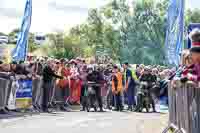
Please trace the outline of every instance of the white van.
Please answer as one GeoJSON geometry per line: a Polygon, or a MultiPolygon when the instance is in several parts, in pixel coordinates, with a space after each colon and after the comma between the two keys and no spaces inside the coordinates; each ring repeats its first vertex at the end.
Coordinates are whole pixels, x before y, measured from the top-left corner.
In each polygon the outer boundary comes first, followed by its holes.
{"type": "Polygon", "coordinates": [[[43,44],[46,40],[46,36],[43,34],[36,34],[35,37],[34,42],[35,40],[35,43],[39,45],[43,44]]]}
{"type": "Polygon", "coordinates": [[[9,40],[8,36],[0,36],[0,44],[8,44],[9,40]]]}

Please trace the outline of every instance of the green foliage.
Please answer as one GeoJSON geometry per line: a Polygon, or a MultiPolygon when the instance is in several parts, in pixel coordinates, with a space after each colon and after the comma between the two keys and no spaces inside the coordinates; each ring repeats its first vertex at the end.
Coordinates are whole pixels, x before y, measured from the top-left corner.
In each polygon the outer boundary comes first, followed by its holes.
{"type": "MultiPolygon", "coordinates": [[[[200,23],[200,9],[196,9],[192,10],[188,9],[189,10],[185,11],[185,35],[187,35],[187,31],[188,33],[187,29],[190,23],[200,23]]],[[[185,37],[184,43],[185,41],[185,46],[183,47],[187,48],[188,47],[187,44],[187,37],[185,37]]]]}
{"type": "Polygon", "coordinates": [[[31,52],[31,53],[38,49],[38,47],[34,42],[34,35],[35,34],[31,33],[29,35],[29,43],[28,44],[29,48],[29,52],[31,52]]]}
{"type": "Polygon", "coordinates": [[[0,32],[0,36],[5,36],[6,34],[2,32],[0,32]]]}
{"type": "Polygon", "coordinates": [[[20,31],[20,30],[21,29],[17,28],[13,30],[9,33],[10,38],[11,37],[15,37],[20,31]]]}
{"type": "Polygon", "coordinates": [[[68,37],[70,36],[65,36],[65,34],[63,33],[58,33],[56,34],[48,34],[47,37],[49,38],[50,42],[49,46],[50,50],[49,55],[54,57],[57,58],[68,58],[70,59],[74,57],[75,56],[75,52],[73,48],[73,40],[75,39],[68,37]]]}
{"type": "Polygon", "coordinates": [[[185,17],[186,25],[187,27],[189,24],[190,23],[200,23],[200,9],[194,9],[193,11],[191,10],[187,10],[186,13],[185,17]]]}
{"type": "Polygon", "coordinates": [[[161,64],[163,64],[164,54],[165,27],[166,21],[165,15],[167,6],[167,2],[165,1],[156,2],[153,0],[149,0],[137,1],[131,6],[135,8],[130,8],[127,0],[120,0],[122,1],[113,0],[108,6],[108,8],[112,7],[112,11],[104,11],[105,14],[112,12],[112,17],[105,15],[109,19],[111,19],[113,24],[117,29],[120,34],[120,37],[118,37],[118,46],[120,50],[118,54],[122,61],[129,61],[130,63],[161,64]]]}
{"type": "MultiPolygon", "coordinates": [[[[29,51],[32,52],[41,49],[46,55],[51,56],[58,58],[66,58],[70,59],[72,58],[81,56],[86,58],[91,57],[105,57],[110,58],[118,62],[129,61],[130,63],[145,64],[158,64],[163,65],[165,62],[165,52],[164,47],[165,39],[167,14],[168,0],[162,0],[158,1],[152,0],[140,0],[135,1],[130,4],[129,0],[109,0],[110,2],[104,6],[99,9],[90,9],[88,13],[88,18],[86,22],[76,26],[70,29],[69,33],[64,33],[60,32],[55,34],[48,34],[47,37],[49,41],[46,45],[40,46],[40,47],[34,44],[34,35],[30,33],[29,44],[29,51]]],[[[188,10],[185,17],[186,27],[190,22],[196,23],[200,22],[200,11],[196,9],[195,11],[188,10]]],[[[14,36],[18,31],[18,28],[12,32],[8,35],[14,36]]]]}

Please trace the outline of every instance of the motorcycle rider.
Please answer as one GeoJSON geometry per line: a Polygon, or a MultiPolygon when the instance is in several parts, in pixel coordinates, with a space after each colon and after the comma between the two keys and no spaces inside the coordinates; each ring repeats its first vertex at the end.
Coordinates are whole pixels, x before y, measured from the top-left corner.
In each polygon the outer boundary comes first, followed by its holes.
{"type": "MultiPolygon", "coordinates": [[[[142,74],[139,79],[141,83],[142,82],[145,84],[142,84],[141,90],[137,91],[142,93],[146,88],[148,92],[148,98],[150,101],[148,102],[152,104],[153,112],[156,112],[155,105],[155,103],[152,96],[151,88],[152,88],[154,83],[156,82],[156,78],[152,74],[150,69],[146,67],[145,69],[144,67],[144,72],[142,74]]],[[[137,106],[141,106],[143,105],[139,105],[137,106]]]]}
{"type": "Polygon", "coordinates": [[[93,86],[96,96],[99,106],[100,110],[100,112],[103,112],[103,107],[101,95],[101,87],[100,83],[101,84],[103,80],[103,76],[98,69],[93,69],[93,71],[90,67],[89,72],[87,77],[87,81],[90,82],[94,82],[96,85],[93,86]]]}

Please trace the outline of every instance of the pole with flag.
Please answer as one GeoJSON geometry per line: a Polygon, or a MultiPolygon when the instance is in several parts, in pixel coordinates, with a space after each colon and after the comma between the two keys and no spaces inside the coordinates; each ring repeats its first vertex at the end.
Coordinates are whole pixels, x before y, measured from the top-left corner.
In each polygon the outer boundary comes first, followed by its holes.
{"type": "Polygon", "coordinates": [[[13,61],[25,61],[27,55],[28,49],[28,39],[29,31],[31,26],[32,10],[32,0],[27,0],[26,3],[25,7],[24,14],[21,27],[20,32],[18,34],[18,38],[16,47],[12,52],[12,57],[13,61]]]}
{"type": "Polygon", "coordinates": [[[168,61],[168,62],[170,65],[174,65],[178,66],[179,64],[180,58],[180,54],[182,50],[183,46],[183,42],[184,28],[184,0],[170,0],[170,2],[168,12],[168,24],[165,43],[166,50],[166,54],[168,61]]]}

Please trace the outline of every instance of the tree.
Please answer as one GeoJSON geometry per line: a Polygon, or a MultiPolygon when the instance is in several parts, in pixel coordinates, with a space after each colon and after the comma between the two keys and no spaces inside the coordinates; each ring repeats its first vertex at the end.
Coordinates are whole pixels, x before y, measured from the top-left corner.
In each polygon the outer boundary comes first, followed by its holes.
{"type": "Polygon", "coordinates": [[[38,49],[38,46],[35,44],[34,39],[35,35],[33,33],[29,33],[29,39],[28,37],[29,41],[28,46],[28,51],[31,53],[38,49]]]}
{"type": "Polygon", "coordinates": [[[64,36],[65,37],[64,33],[60,32],[58,33],[54,33],[54,34],[52,33],[47,35],[47,39],[48,37],[50,41],[48,45],[49,45],[50,49],[49,55],[50,53],[50,55],[55,57],[58,58],[62,58],[66,57],[64,58],[69,58],[67,54],[69,54],[67,50],[68,48],[65,47],[65,40],[64,36]]]}
{"type": "Polygon", "coordinates": [[[0,36],[5,36],[6,34],[2,32],[0,32],[0,36]]]}
{"type": "Polygon", "coordinates": [[[130,53],[132,54],[131,57],[136,57],[133,59],[131,60],[135,62],[133,63],[158,64],[162,64],[164,59],[165,54],[164,49],[166,22],[166,18],[164,18],[164,16],[163,12],[166,11],[167,3],[156,3],[152,0],[145,0],[141,3],[137,2],[134,9],[134,13],[130,18],[131,20],[129,25],[130,29],[128,39],[128,47],[131,51],[130,53]]]}
{"type": "Polygon", "coordinates": [[[18,28],[14,29],[9,33],[10,38],[11,37],[15,37],[20,31],[20,29],[18,28]]]}
{"type": "Polygon", "coordinates": [[[90,29],[89,31],[92,32],[88,35],[90,35],[89,41],[93,43],[92,46],[94,47],[95,51],[95,56],[97,57],[101,56],[104,52],[104,48],[103,35],[103,31],[104,23],[101,15],[99,11],[97,10],[99,9],[91,9],[88,14],[88,25],[90,29]]]}
{"type": "MultiPolygon", "coordinates": [[[[69,33],[59,32],[53,34],[51,33],[46,36],[50,39],[49,44],[41,48],[44,49],[44,52],[48,52],[48,55],[53,56],[57,58],[69,58],[69,59],[80,56],[83,57],[90,57],[94,56],[99,57],[107,56],[112,59],[116,61],[129,61],[130,63],[134,63],[141,64],[139,63],[150,64],[163,64],[165,58],[164,45],[165,41],[166,23],[166,13],[168,5],[168,0],[163,0],[159,1],[151,0],[135,1],[130,4],[127,0],[110,0],[110,2],[103,7],[99,9],[90,9],[88,13],[88,17],[86,22],[71,28],[69,33]]],[[[34,46],[33,35],[31,34],[29,39],[29,43],[30,51],[33,51],[39,47],[34,46]]],[[[191,17],[188,17],[188,22],[192,21],[197,22],[200,17],[196,18],[193,16],[197,16],[200,14],[196,11],[191,17]]],[[[17,32],[16,30],[10,33],[11,35],[17,32]]]]}
{"type": "MultiPolygon", "coordinates": [[[[185,33],[183,34],[187,35],[188,33],[188,27],[190,23],[200,23],[200,10],[198,9],[190,10],[189,8],[186,12],[185,10],[185,19],[184,17],[185,24],[184,31],[185,33]]],[[[185,46],[184,44],[185,49],[186,48],[189,47],[187,45],[188,41],[186,36],[184,39],[185,46]]]]}
{"type": "Polygon", "coordinates": [[[186,22],[186,26],[188,26],[190,22],[191,23],[200,23],[200,9],[197,9],[191,10],[190,9],[186,11],[185,22],[186,22]]]}
{"type": "Polygon", "coordinates": [[[131,63],[162,64],[165,55],[164,50],[165,32],[166,22],[165,14],[167,7],[167,2],[166,0],[158,2],[151,0],[136,1],[132,3],[132,6],[129,5],[128,0],[112,0],[109,4],[104,7],[102,11],[107,19],[111,20],[114,28],[120,33],[120,37],[118,37],[118,43],[117,44],[119,49],[121,49],[119,53],[118,53],[122,59],[120,60],[128,61],[131,63]]]}

